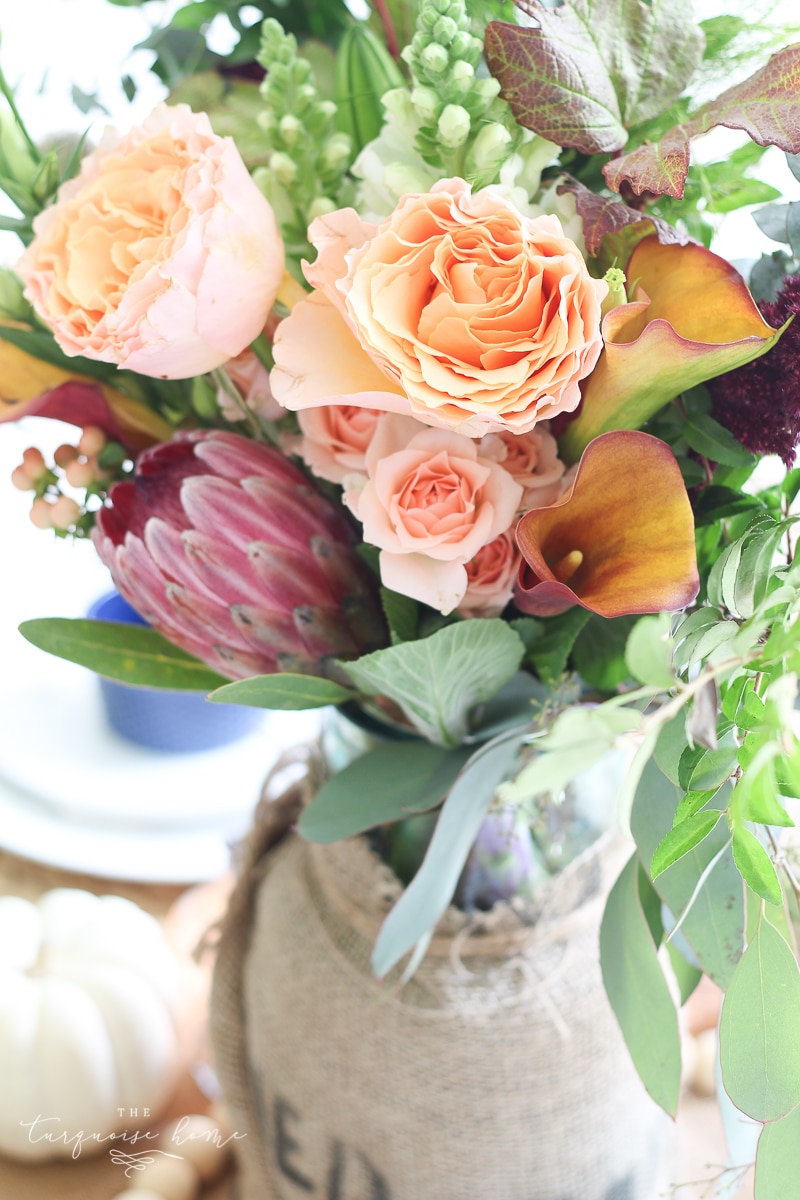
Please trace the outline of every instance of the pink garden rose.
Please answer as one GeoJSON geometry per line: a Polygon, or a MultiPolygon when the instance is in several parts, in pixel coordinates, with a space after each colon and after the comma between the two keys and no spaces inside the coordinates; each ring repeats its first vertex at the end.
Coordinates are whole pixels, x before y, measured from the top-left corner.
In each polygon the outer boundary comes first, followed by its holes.
{"type": "Polygon", "coordinates": [[[490,186],[474,193],[461,178],[439,181],[429,193],[404,196],[389,219],[376,227],[348,208],[315,220],[309,232],[319,256],[305,272],[315,291],[296,305],[277,331],[272,385],[274,397],[293,411],[327,403],[343,403],[413,415],[424,423],[476,437],[502,429],[524,434],[545,418],[576,409],[580,400],[579,382],[592,371],[601,350],[600,307],[608,289],[605,282],[591,278],[577,246],[564,235],[556,216],[525,217],[499,190],[490,186]]]}
{"type": "Polygon", "coordinates": [[[367,476],[348,476],[344,482],[344,500],[363,525],[364,540],[380,548],[380,575],[385,587],[423,602],[447,615],[462,601],[469,582],[465,565],[484,546],[512,526],[523,489],[498,463],[481,455],[476,441],[452,432],[423,428],[413,419],[385,414],[380,420],[366,455],[367,476]]]}
{"type": "Polygon", "coordinates": [[[195,114],[184,104],[158,107],[143,124],[118,140],[109,130],[98,148],[84,158],[79,175],[61,188],[57,202],[34,220],[35,238],[16,267],[26,284],[25,294],[67,355],[81,355],[160,378],[183,378],[206,373],[239,354],[262,331],[284,274],[284,252],[272,209],[253,182],[231,138],[216,137],[205,114],[195,114]]]}
{"type": "Polygon", "coordinates": [[[488,436],[482,440],[481,448],[483,453],[496,458],[524,489],[520,509],[526,511],[533,507],[544,507],[554,502],[565,489],[565,465],[558,456],[558,444],[545,423],[526,434],[516,435],[506,431],[488,436]]]}
{"type": "Polygon", "coordinates": [[[298,421],[302,435],[297,451],[314,475],[340,485],[348,474],[366,472],[365,456],[381,413],[377,410],[356,407],[351,405],[331,405],[303,410],[298,413],[298,421]]]}
{"type": "Polygon", "coordinates": [[[456,611],[462,618],[498,617],[512,598],[522,557],[515,540],[513,530],[509,529],[480,549],[473,559],[466,564],[467,588],[464,596],[456,611]]]}

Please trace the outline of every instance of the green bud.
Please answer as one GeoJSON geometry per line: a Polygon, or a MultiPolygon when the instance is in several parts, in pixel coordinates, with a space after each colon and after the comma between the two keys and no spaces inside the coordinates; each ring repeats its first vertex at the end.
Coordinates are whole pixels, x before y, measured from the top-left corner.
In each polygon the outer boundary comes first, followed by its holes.
{"type": "Polygon", "coordinates": [[[629,303],[626,291],[626,276],[621,269],[612,267],[605,272],[604,279],[609,287],[609,291],[601,306],[601,315],[605,316],[611,309],[629,303]]]}
{"type": "Polygon", "coordinates": [[[453,39],[459,31],[456,22],[446,16],[442,16],[436,23],[432,32],[436,42],[443,46],[449,46],[453,39]]]}
{"type": "Polygon", "coordinates": [[[0,316],[11,319],[26,320],[30,319],[31,309],[23,295],[23,284],[13,271],[7,268],[0,267],[0,316]]]}
{"type": "Polygon", "coordinates": [[[280,120],[278,124],[278,130],[283,141],[290,147],[294,146],[304,135],[304,129],[302,123],[293,114],[286,114],[280,120]]]}
{"type": "Polygon", "coordinates": [[[343,170],[348,164],[351,156],[351,142],[348,134],[340,133],[334,135],[327,140],[322,150],[322,163],[326,169],[335,172],[343,170]]]}
{"type": "Polygon", "coordinates": [[[421,63],[428,72],[432,75],[440,75],[446,70],[449,64],[449,57],[444,47],[436,43],[431,43],[425,49],[420,56],[421,63]]]}
{"type": "Polygon", "coordinates": [[[509,147],[513,140],[511,133],[503,125],[493,122],[482,127],[471,147],[469,157],[476,169],[482,173],[497,170],[508,156],[509,147]]]}
{"type": "Polygon", "coordinates": [[[501,85],[498,80],[490,76],[481,78],[476,80],[473,86],[474,93],[480,97],[487,105],[493,101],[499,94],[501,85]]]}
{"type": "Polygon", "coordinates": [[[282,152],[275,152],[270,157],[268,165],[270,170],[279,182],[285,186],[291,185],[296,178],[298,170],[297,166],[293,159],[287,154],[282,152]]]}
{"type": "Polygon", "coordinates": [[[296,89],[295,98],[295,108],[298,113],[306,112],[317,100],[317,90],[312,84],[304,84],[296,89]]]}
{"type": "Polygon", "coordinates": [[[412,91],[410,96],[411,102],[418,116],[421,121],[433,121],[437,119],[441,108],[441,102],[439,97],[433,89],[425,87],[415,87],[412,91]]]}
{"type": "Polygon", "coordinates": [[[404,81],[399,69],[382,42],[363,25],[357,23],[346,32],[340,44],[337,56],[335,84],[335,96],[337,108],[335,119],[336,127],[349,135],[356,153],[379,135],[383,121],[380,100],[387,91],[401,87],[404,81]]]}
{"type": "Polygon", "coordinates": [[[471,120],[468,112],[462,105],[448,104],[442,112],[437,125],[437,130],[440,141],[446,147],[452,149],[457,148],[462,145],[469,135],[471,126],[471,120]]]}
{"type": "Polygon", "coordinates": [[[449,48],[451,57],[466,60],[475,68],[480,58],[482,47],[479,39],[475,38],[468,31],[459,30],[453,38],[449,48]]]}
{"type": "Polygon", "coordinates": [[[32,191],[34,196],[40,203],[44,204],[51,198],[58,188],[59,176],[58,161],[55,151],[51,150],[42,161],[32,183],[32,191]]]}
{"type": "Polygon", "coordinates": [[[465,94],[471,87],[474,80],[474,70],[468,63],[462,60],[455,61],[450,71],[450,80],[455,90],[465,94]]]}
{"type": "Polygon", "coordinates": [[[0,174],[16,182],[26,188],[30,188],[39,166],[33,157],[28,145],[11,113],[0,108],[0,174]]]}
{"type": "Polygon", "coordinates": [[[337,209],[336,203],[328,197],[321,196],[314,199],[309,208],[307,215],[309,223],[318,217],[328,215],[337,209]]]}

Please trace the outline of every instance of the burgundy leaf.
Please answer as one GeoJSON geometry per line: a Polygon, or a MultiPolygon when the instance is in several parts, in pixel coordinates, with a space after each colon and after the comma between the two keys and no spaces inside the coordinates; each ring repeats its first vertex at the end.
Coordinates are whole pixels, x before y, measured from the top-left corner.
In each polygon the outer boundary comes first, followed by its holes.
{"type": "Polygon", "coordinates": [[[556,188],[559,194],[567,192],[574,196],[577,212],[583,221],[583,234],[587,252],[591,256],[598,256],[602,247],[605,257],[615,258],[619,264],[624,265],[638,242],[644,237],[652,235],[654,231],[661,244],[676,242],[683,245],[689,240],[688,236],[659,218],[647,215],[627,205],[619,199],[598,195],[575,180],[567,179],[556,188]]]}

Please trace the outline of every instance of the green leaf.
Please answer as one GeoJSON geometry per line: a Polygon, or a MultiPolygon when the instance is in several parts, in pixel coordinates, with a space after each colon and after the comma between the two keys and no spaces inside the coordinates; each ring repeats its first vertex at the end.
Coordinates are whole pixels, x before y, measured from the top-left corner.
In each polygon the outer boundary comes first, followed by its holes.
{"type": "Polygon", "coordinates": [[[575,606],[558,616],[537,621],[538,632],[536,636],[531,628],[531,618],[525,618],[512,623],[512,629],[524,624],[525,630],[520,632],[526,647],[526,659],[545,684],[556,684],[567,668],[567,663],[576,639],[589,619],[590,613],[579,606],[575,606]]]}
{"type": "MultiPolygon", "coordinates": [[[[701,842],[659,876],[655,886],[666,906],[676,919],[682,917],[681,930],[706,973],[724,990],[727,985],[742,951],[744,936],[744,889],[729,846],[729,835],[725,822],[720,822],[701,842]],[[698,891],[698,882],[705,876],[703,883],[698,891]],[[706,869],[715,858],[713,867],[706,869]]],[[[683,793],[663,773],[651,759],[644,768],[631,814],[631,830],[644,862],[650,862],[659,843],[672,827],[673,816],[683,793]]],[[[715,807],[723,809],[728,801],[730,786],[726,785],[713,801],[715,807]]]]}
{"type": "Polygon", "coordinates": [[[696,413],[683,426],[682,435],[692,449],[714,462],[732,466],[738,466],[755,461],[753,454],[748,451],[721,424],[708,414],[696,413]]]}
{"type": "Polygon", "coordinates": [[[733,829],[733,855],[736,866],[742,877],[751,889],[769,903],[780,906],[783,904],[783,893],[775,867],[766,849],[754,834],[744,826],[737,823],[733,829]]]}
{"type": "Polygon", "coordinates": [[[108,382],[115,376],[119,376],[119,372],[113,365],[94,361],[78,356],[69,358],[60,350],[49,332],[24,329],[7,325],[0,325],[0,338],[18,347],[33,357],[66,370],[72,374],[95,377],[108,382]]]}
{"type": "Polygon", "coordinates": [[[516,672],[523,658],[524,648],[519,637],[500,618],[459,622],[446,627],[426,638],[376,651],[355,661],[340,664],[363,693],[383,695],[397,703],[416,730],[431,743],[451,747],[462,743],[469,733],[469,715],[475,707],[491,699],[516,672]]]}
{"type": "Polygon", "coordinates": [[[723,815],[718,811],[701,811],[680,822],[660,842],[652,858],[650,872],[653,880],[695,847],[708,835],[723,815]]]}
{"type": "Polygon", "coordinates": [[[675,785],[679,785],[679,766],[681,757],[687,746],[686,725],[686,713],[682,711],[661,729],[654,753],[656,763],[665,776],[675,785]]]}
{"type": "Polygon", "coordinates": [[[227,682],[224,678],[165,639],[155,631],[143,626],[87,619],[43,618],[24,622],[19,628],[23,636],[35,646],[53,655],[88,668],[106,677],[130,685],[165,689],[208,692],[227,682]]]}
{"type": "Polygon", "coordinates": [[[669,1115],[676,1115],[679,1096],[681,1057],[677,1013],[659,962],[639,894],[639,860],[634,853],[613,887],[607,902],[600,930],[600,955],[604,985],[634,1063],[649,1094],[669,1115]]]}
{"type": "Polygon", "coordinates": [[[419,608],[418,602],[385,588],[381,588],[381,597],[384,611],[391,634],[393,644],[414,640],[418,636],[419,608]]]}
{"type": "Polygon", "coordinates": [[[672,940],[667,945],[667,951],[672,970],[679,988],[680,1006],[684,1005],[700,982],[703,976],[702,970],[694,964],[688,961],[676,947],[672,940]]]}
{"type": "Polygon", "coordinates": [[[296,711],[341,704],[355,697],[357,693],[325,678],[304,674],[295,674],[286,672],[253,677],[227,684],[209,695],[210,701],[275,710],[296,711]]]}
{"type": "Polygon", "coordinates": [[[419,740],[400,743],[385,743],[365,753],[329,779],[302,813],[298,826],[299,832],[309,841],[326,843],[349,837],[381,824],[397,821],[411,815],[427,811],[441,803],[456,777],[470,757],[469,749],[446,750],[419,740]]]}
{"type": "Polygon", "coordinates": [[[589,619],[580,631],[575,641],[572,654],[575,670],[588,685],[602,692],[612,692],[629,678],[625,657],[625,650],[628,637],[637,617],[627,616],[610,619],[591,614],[589,619]]]}
{"type": "Polygon", "coordinates": [[[800,1177],[800,1104],[784,1117],[765,1125],[759,1137],[755,1165],[754,1193],[758,1200],[787,1200],[787,1181],[800,1177]]]}
{"type": "Polygon", "coordinates": [[[656,615],[643,617],[638,620],[631,631],[625,647],[625,656],[627,668],[631,675],[641,683],[661,688],[671,688],[676,682],[672,667],[672,642],[670,637],[671,621],[670,613],[663,613],[656,615]]]}
{"type": "Polygon", "coordinates": [[[715,789],[721,786],[733,774],[738,764],[737,753],[738,745],[732,731],[728,731],[720,739],[717,748],[711,749],[696,747],[685,752],[681,762],[680,784],[687,790],[699,791],[715,789]]]}
{"type": "Polygon", "coordinates": [[[469,761],[447,796],[421,867],[383,923],[373,951],[372,964],[376,974],[381,978],[430,932],[449,905],[483,819],[492,803],[497,787],[512,766],[521,744],[521,732],[517,730],[500,736],[480,749],[469,761]]]}
{"type": "Polygon", "coordinates": [[[800,973],[792,951],[783,938],[769,922],[762,920],[731,979],[723,1004],[720,1021],[720,1063],[724,1088],[736,1107],[758,1121],[775,1121],[783,1117],[800,1103],[800,973]]]}
{"type": "Polygon", "coordinates": [[[490,23],[486,29],[485,54],[489,69],[501,84],[501,96],[507,100],[518,123],[563,147],[572,147],[588,155],[618,150],[628,141],[627,128],[661,114],[679,96],[702,59],[702,37],[694,22],[691,4],[684,0],[660,0],[620,7],[604,0],[568,0],[555,9],[535,4],[536,28],[523,28],[510,24],[490,23]]]}

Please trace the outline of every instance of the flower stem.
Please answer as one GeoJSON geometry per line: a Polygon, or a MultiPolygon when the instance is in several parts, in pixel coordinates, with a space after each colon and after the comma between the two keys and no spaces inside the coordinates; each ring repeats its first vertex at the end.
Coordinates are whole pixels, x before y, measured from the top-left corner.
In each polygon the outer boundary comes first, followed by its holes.
{"type": "Polygon", "coordinates": [[[379,16],[383,26],[386,40],[387,48],[390,54],[395,61],[400,61],[400,51],[397,37],[391,17],[387,6],[385,0],[374,0],[374,6],[379,16]]]}

